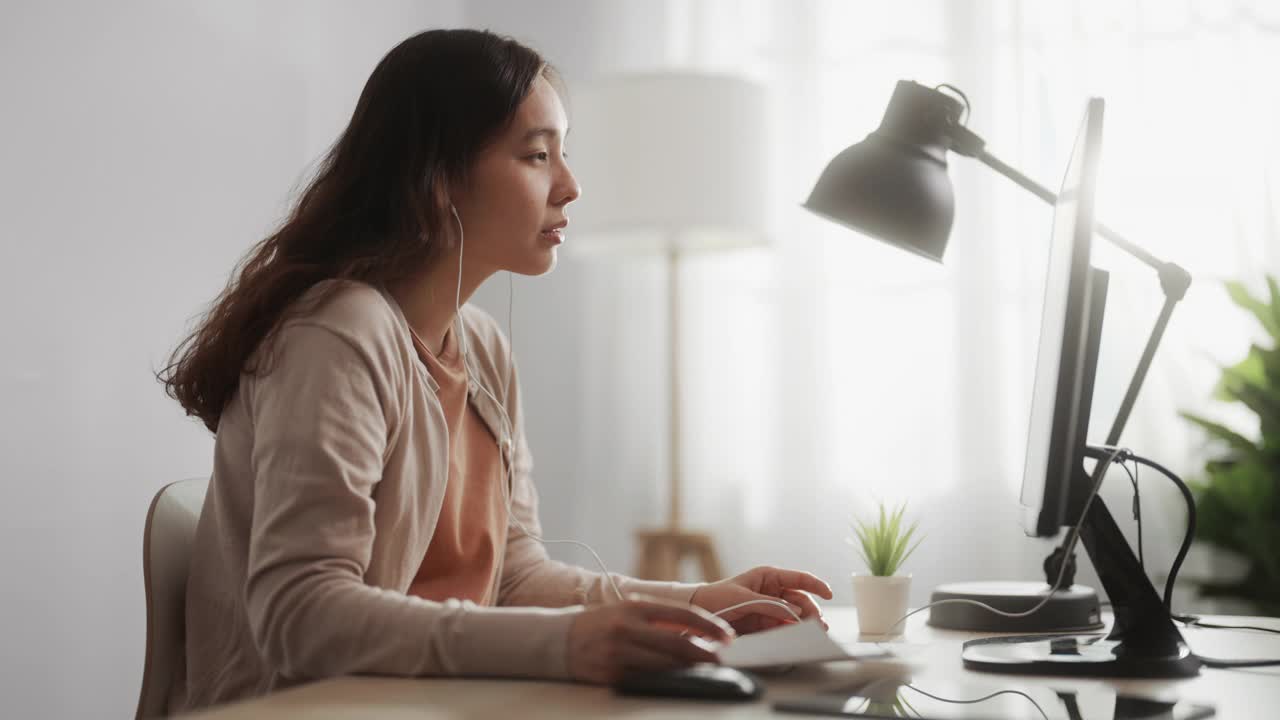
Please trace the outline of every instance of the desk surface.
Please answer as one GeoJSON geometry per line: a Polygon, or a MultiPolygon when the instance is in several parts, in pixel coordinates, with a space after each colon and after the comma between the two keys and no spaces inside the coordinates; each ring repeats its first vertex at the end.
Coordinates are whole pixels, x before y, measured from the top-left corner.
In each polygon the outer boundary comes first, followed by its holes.
{"type": "MultiPolygon", "coordinates": [[[[970,682],[986,687],[997,684],[1003,689],[1051,686],[1061,690],[1086,689],[1101,684],[1129,694],[1178,699],[1216,706],[1218,719],[1247,720],[1280,716],[1280,667],[1231,670],[1203,669],[1198,677],[1182,680],[1101,680],[998,675],[965,670],[960,657],[961,645],[967,639],[991,635],[941,631],[926,626],[923,613],[914,616],[904,639],[907,664],[842,661],[799,668],[784,674],[765,676],[766,697],[751,703],[719,703],[618,697],[609,688],[568,683],[466,679],[344,677],[292,688],[254,700],[231,704],[198,715],[207,720],[230,720],[286,717],[439,720],[447,719],[517,717],[522,719],[624,716],[631,720],[686,717],[732,718],[803,717],[773,713],[771,702],[834,687],[847,688],[887,677],[899,677],[921,688],[970,682]]],[[[1196,653],[1217,658],[1280,658],[1280,635],[1246,631],[1183,629],[1183,635],[1196,653]]],[[[825,610],[834,638],[856,640],[856,615],[851,607],[830,607],[825,610]]],[[[1219,617],[1204,621],[1280,628],[1280,619],[1219,617]]]]}

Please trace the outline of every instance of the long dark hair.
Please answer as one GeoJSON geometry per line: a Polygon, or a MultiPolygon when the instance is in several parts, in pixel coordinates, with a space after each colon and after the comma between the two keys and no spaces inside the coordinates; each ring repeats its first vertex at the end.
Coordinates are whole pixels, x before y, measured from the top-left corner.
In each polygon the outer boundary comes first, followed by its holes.
{"type": "Polygon", "coordinates": [[[540,74],[557,83],[554,72],[536,52],[511,39],[481,30],[430,30],[405,39],[380,61],[365,85],[348,126],[325,157],[282,227],[250,249],[195,330],[178,345],[165,368],[156,374],[169,394],[213,432],[243,373],[269,373],[269,352],[259,353],[288,314],[304,312],[325,302],[341,284],[310,298],[306,309],[297,301],[322,279],[348,279],[389,286],[418,271],[449,247],[447,186],[466,182],[468,170],[481,149],[505,128],[540,74]]]}

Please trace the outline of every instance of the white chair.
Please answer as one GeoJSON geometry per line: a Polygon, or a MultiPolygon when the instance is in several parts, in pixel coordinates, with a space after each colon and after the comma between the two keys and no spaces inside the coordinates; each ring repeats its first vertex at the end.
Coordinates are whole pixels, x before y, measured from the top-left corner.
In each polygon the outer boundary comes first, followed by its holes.
{"type": "Polygon", "coordinates": [[[191,549],[209,481],[205,478],[193,478],[168,484],[156,494],[147,513],[143,541],[143,564],[146,616],[146,652],[136,718],[164,717],[175,671],[185,665],[185,594],[191,549]]]}

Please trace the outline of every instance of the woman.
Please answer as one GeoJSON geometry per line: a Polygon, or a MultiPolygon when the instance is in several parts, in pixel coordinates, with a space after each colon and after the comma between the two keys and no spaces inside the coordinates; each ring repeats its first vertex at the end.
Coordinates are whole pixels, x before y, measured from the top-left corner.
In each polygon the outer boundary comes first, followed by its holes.
{"type": "Polygon", "coordinates": [[[581,192],[565,161],[566,118],[552,71],[536,53],[509,39],[469,29],[413,35],[391,51],[372,72],[349,124],[283,226],[253,249],[238,273],[161,375],[169,393],[216,434],[214,469],[196,537],[188,585],[185,683],[173,689],[172,708],[188,709],[258,694],[298,681],[342,674],[525,676],[608,683],[624,672],[715,661],[714,641],[800,617],[822,618],[808,591],[830,598],[828,586],[809,574],[761,567],[726,581],[703,585],[647,582],[584,571],[549,559],[541,543],[515,370],[506,338],[491,318],[464,303],[484,280],[498,271],[540,276],[554,267],[570,204],[581,192]]]}

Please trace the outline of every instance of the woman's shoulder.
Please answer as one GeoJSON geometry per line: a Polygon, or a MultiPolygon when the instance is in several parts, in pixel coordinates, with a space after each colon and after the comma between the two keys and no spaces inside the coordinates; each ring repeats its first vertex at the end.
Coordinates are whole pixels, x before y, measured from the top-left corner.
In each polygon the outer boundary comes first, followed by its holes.
{"type": "Polygon", "coordinates": [[[370,284],[353,280],[331,279],[319,282],[304,293],[282,326],[282,332],[296,326],[317,326],[325,329],[361,350],[372,351],[378,348],[398,348],[408,342],[402,322],[396,310],[381,290],[370,284]]]}

